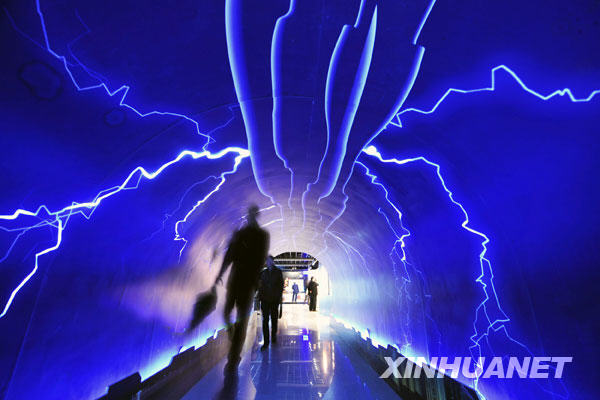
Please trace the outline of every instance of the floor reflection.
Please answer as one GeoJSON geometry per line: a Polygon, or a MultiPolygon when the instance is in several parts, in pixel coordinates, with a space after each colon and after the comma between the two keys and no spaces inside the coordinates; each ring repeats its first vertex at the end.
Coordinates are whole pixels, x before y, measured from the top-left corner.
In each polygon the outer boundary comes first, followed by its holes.
{"type": "Polygon", "coordinates": [[[256,399],[321,399],[331,384],[335,367],[334,346],[332,340],[325,340],[321,338],[319,332],[305,329],[297,329],[293,332],[280,333],[278,344],[262,352],[254,353],[251,363],[251,378],[257,392],[256,399]]]}
{"type": "Polygon", "coordinates": [[[259,350],[262,344],[262,334],[259,322],[255,341],[244,355],[237,375],[223,378],[224,359],[189,391],[182,399],[254,400],[272,400],[357,399],[391,399],[397,397],[372,369],[344,345],[334,342],[335,337],[330,329],[329,318],[317,313],[308,312],[308,308],[303,304],[284,306],[284,317],[279,320],[278,343],[263,351],[259,350]]]}

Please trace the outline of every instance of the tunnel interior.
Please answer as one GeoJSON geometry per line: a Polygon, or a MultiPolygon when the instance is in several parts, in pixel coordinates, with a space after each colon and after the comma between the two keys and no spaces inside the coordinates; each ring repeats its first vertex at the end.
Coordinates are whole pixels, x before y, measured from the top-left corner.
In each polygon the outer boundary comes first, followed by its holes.
{"type": "MultiPolygon", "coordinates": [[[[0,283],[0,397],[7,399],[49,398],[98,399],[110,384],[138,370],[143,379],[164,368],[181,349],[201,345],[225,324],[219,311],[209,315],[191,338],[175,335],[187,326],[196,295],[212,286],[232,232],[244,225],[248,205],[260,206],[259,224],[270,233],[270,254],[282,259],[296,253],[309,260],[306,271],[329,283],[319,311],[353,327],[381,346],[394,345],[405,357],[573,356],[562,378],[541,380],[465,379],[485,399],[596,399],[597,317],[597,252],[600,193],[597,185],[600,66],[598,3],[510,2],[483,3],[356,1],[196,2],[134,2],[6,1],[0,14],[0,37],[6,57],[0,65],[0,144],[1,148],[0,283]]],[[[219,287],[218,311],[223,307],[224,288],[219,287]]]]}

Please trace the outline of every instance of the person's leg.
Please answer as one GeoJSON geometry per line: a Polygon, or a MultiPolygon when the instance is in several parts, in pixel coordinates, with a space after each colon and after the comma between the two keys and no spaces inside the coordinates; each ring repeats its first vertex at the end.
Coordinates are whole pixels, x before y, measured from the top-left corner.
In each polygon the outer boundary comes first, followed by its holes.
{"type": "Polygon", "coordinates": [[[277,343],[277,338],[278,318],[279,304],[274,302],[271,306],[271,339],[272,343],[277,343]]]}
{"type": "Polygon", "coordinates": [[[266,347],[270,343],[269,328],[270,309],[269,304],[265,302],[261,302],[262,324],[263,335],[264,341],[263,346],[266,347]]]}
{"type": "Polygon", "coordinates": [[[228,288],[226,295],[226,299],[224,309],[224,320],[228,326],[231,322],[231,313],[233,309],[235,302],[235,295],[234,291],[233,291],[228,288]]]}
{"type": "Polygon", "coordinates": [[[230,373],[235,371],[241,359],[240,355],[242,351],[246,335],[248,320],[249,322],[249,315],[251,303],[252,293],[243,293],[236,298],[236,311],[237,313],[233,336],[230,349],[226,371],[230,373]]]}
{"type": "Polygon", "coordinates": [[[239,318],[235,324],[234,332],[230,349],[228,360],[228,368],[232,371],[238,366],[241,359],[241,353],[245,340],[248,321],[248,315],[239,318]]]}

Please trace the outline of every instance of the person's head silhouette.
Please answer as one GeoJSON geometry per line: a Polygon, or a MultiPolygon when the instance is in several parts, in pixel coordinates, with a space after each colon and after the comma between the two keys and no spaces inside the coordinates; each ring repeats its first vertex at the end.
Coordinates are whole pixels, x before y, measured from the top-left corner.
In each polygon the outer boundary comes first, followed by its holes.
{"type": "Polygon", "coordinates": [[[266,260],[266,264],[269,269],[271,269],[275,266],[274,259],[271,255],[269,255],[266,260]]]}
{"type": "Polygon", "coordinates": [[[257,224],[257,218],[260,212],[259,207],[255,205],[251,205],[248,209],[247,220],[248,224],[257,224]]]}

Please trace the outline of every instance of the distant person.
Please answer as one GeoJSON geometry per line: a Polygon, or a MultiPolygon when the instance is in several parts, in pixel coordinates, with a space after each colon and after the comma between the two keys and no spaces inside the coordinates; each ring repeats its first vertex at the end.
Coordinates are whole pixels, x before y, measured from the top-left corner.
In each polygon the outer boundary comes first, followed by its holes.
{"type": "Polygon", "coordinates": [[[298,292],[299,294],[299,288],[296,282],[294,282],[294,284],[292,286],[292,302],[297,302],[298,292]]]}
{"type": "Polygon", "coordinates": [[[231,345],[225,370],[226,374],[232,374],[236,372],[241,359],[240,355],[244,344],[250,311],[260,272],[265,262],[268,252],[270,241],[269,233],[258,225],[257,218],[259,214],[259,208],[253,204],[248,210],[246,225],[234,233],[231,238],[219,273],[215,281],[215,287],[218,282],[222,282],[222,277],[231,263],[232,267],[227,284],[227,295],[224,310],[224,317],[232,335],[231,345]],[[230,318],[234,305],[236,309],[236,322],[232,327],[230,318]]]}
{"type": "Polygon", "coordinates": [[[277,343],[277,327],[279,315],[279,309],[281,305],[284,286],[283,273],[275,264],[272,256],[267,256],[267,267],[260,273],[258,296],[261,303],[261,309],[263,320],[262,326],[263,330],[264,343],[260,350],[266,349],[272,341],[273,344],[277,343]],[[269,333],[269,319],[271,323],[270,336],[269,333]]]}
{"type": "Polygon", "coordinates": [[[314,277],[311,277],[308,286],[309,306],[309,310],[312,311],[316,311],[317,298],[318,292],[318,284],[314,279],[314,277]]]}

